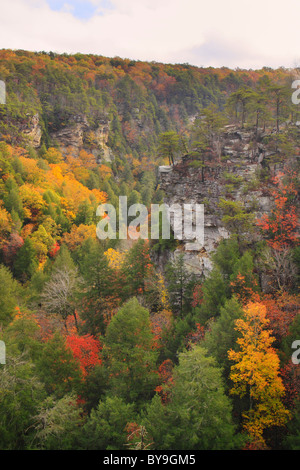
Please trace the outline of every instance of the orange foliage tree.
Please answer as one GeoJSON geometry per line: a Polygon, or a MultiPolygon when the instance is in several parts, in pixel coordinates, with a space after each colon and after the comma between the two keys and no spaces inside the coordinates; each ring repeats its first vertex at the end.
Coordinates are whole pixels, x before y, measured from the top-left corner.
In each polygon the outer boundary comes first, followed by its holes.
{"type": "Polygon", "coordinates": [[[83,242],[89,238],[97,239],[96,238],[96,227],[93,225],[88,225],[80,224],[79,226],[73,225],[71,230],[70,233],[65,233],[63,237],[62,242],[66,244],[68,247],[70,251],[73,251],[77,248],[81,246],[83,242]]]}
{"type": "Polygon", "coordinates": [[[258,289],[258,284],[254,276],[250,274],[250,280],[247,281],[246,277],[240,273],[238,273],[235,280],[230,282],[231,290],[232,294],[236,296],[240,303],[245,305],[250,301],[255,301],[253,300],[260,301],[260,294],[254,289],[258,289]]]}

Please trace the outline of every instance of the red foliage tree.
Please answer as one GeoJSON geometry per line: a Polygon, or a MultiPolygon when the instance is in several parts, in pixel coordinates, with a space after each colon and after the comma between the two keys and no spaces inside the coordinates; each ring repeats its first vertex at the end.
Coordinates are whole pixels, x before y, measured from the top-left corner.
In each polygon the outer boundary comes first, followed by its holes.
{"type": "Polygon", "coordinates": [[[297,194],[294,182],[294,177],[297,175],[291,174],[289,180],[287,182],[284,174],[280,173],[273,180],[277,188],[273,193],[275,203],[275,207],[272,211],[270,216],[264,214],[261,219],[257,220],[257,224],[267,236],[267,242],[269,246],[280,251],[283,247],[292,246],[299,243],[299,239],[298,226],[299,228],[298,218],[295,205],[293,205],[293,200],[297,194]]]}
{"type": "Polygon", "coordinates": [[[205,333],[205,327],[200,325],[200,323],[196,323],[196,329],[189,333],[186,338],[186,345],[188,348],[192,345],[190,344],[196,344],[200,342],[204,337],[205,333]]]}
{"type": "Polygon", "coordinates": [[[284,403],[289,409],[293,408],[300,395],[300,372],[298,364],[294,364],[290,361],[282,367],[280,371],[280,375],[282,379],[285,389],[284,403]]]}
{"type": "Polygon", "coordinates": [[[56,256],[56,255],[60,249],[60,244],[59,246],[58,242],[55,242],[55,243],[49,252],[49,256],[52,258],[56,256]]]}
{"type": "Polygon", "coordinates": [[[273,331],[273,333],[277,340],[281,341],[283,337],[287,336],[289,332],[289,327],[300,310],[300,295],[295,295],[284,292],[275,297],[268,295],[264,295],[261,299],[261,303],[263,303],[267,309],[266,313],[270,323],[269,322],[270,327],[273,331]]]}
{"type": "Polygon", "coordinates": [[[202,285],[198,284],[199,285],[196,285],[193,291],[193,295],[192,306],[194,308],[201,305],[203,302],[203,292],[202,285]]]}
{"type": "Polygon", "coordinates": [[[155,391],[160,395],[162,403],[166,403],[169,401],[170,389],[173,383],[173,369],[174,365],[172,361],[170,359],[166,359],[160,366],[158,370],[158,372],[160,380],[160,385],[158,385],[155,389],[155,391]]]}
{"type": "Polygon", "coordinates": [[[91,335],[88,334],[83,336],[73,335],[67,336],[66,341],[68,345],[72,351],[74,358],[78,360],[84,377],[85,377],[94,366],[101,363],[101,359],[99,355],[101,348],[100,342],[91,335]]]}

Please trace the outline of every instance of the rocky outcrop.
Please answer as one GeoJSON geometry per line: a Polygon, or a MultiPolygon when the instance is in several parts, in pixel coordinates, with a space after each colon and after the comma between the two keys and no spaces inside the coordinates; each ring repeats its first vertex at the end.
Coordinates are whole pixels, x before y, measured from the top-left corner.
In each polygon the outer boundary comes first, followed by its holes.
{"type": "Polygon", "coordinates": [[[30,118],[27,127],[23,132],[23,133],[25,137],[29,141],[33,148],[37,148],[40,146],[41,142],[42,132],[41,127],[39,121],[39,116],[40,115],[36,114],[30,118]]]}
{"type": "Polygon", "coordinates": [[[94,129],[90,127],[86,117],[79,115],[78,116],[74,116],[69,125],[58,130],[58,131],[51,134],[51,138],[60,148],[64,154],[68,153],[70,148],[72,148],[72,154],[76,155],[83,149],[94,155],[97,162],[106,161],[112,161],[113,156],[111,150],[107,145],[109,134],[109,122],[105,121],[98,124],[97,128],[94,129]]]}
{"type": "Polygon", "coordinates": [[[193,160],[186,156],[172,167],[164,166],[159,168],[160,187],[165,193],[164,203],[170,206],[177,204],[200,204],[204,204],[204,242],[200,245],[196,241],[182,240],[175,251],[168,253],[168,259],[183,254],[186,267],[198,276],[204,275],[212,269],[211,255],[216,249],[221,240],[230,236],[229,232],[222,221],[223,215],[219,205],[221,199],[233,201],[242,201],[246,209],[250,212],[254,212],[258,216],[271,210],[272,202],[269,192],[258,180],[257,173],[262,167],[262,156],[265,150],[257,141],[250,132],[242,132],[232,126],[224,129],[222,140],[222,159],[207,162],[203,173],[201,168],[194,167],[193,160]]]}
{"type": "Polygon", "coordinates": [[[77,149],[83,147],[83,125],[78,122],[75,126],[63,128],[56,132],[51,135],[53,141],[58,144],[63,153],[66,153],[67,149],[70,147],[77,149]]]}
{"type": "Polygon", "coordinates": [[[101,122],[98,126],[94,132],[94,148],[92,148],[92,152],[95,156],[97,158],[101,160],[102,159],[107,162],[111,162],[113,158],[113,155],[111,150],[107,144],[109,136],[109,122],[101,122]]]}
{"type": "MultiPolygon", "coordinates": [[[[67,125],[54,132],[50,133],[50,137],[53,143],[59,147],[63,154],[68,154],[72,148],[72,154],[76,156],[82,148],[83,149],[94,155],[97,162],[99,163],[103,161],[110,162],[113,160],[113,155],[111,150],[107,144],[109,136],[109,121],[101,121],[96,128],[91,128],[85,115],[75,115],[69,120],[67,125]]],[[[39,148],[41,144],[42,132],[40,124],[39,115],[37,114],[29,118],[23,133],[24,137],[29,141],[34,148],[39,148]]]]}

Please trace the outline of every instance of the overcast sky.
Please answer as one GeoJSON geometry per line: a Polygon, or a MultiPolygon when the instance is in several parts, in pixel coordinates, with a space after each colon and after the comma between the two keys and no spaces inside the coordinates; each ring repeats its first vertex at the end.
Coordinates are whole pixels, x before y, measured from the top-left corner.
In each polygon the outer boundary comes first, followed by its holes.
{"type": "Polygon", "coordinates": [[[198,66],[227,66],[231,68],[259,68],[263,66],[278,67],[293,67],[300,64],[300,42],[299,38],[300,0],[87,0],[0,0],[0,48],[21,49],[36,51],[54,51],[60,53],[91,53],[111,57],[118,56],[124,58],[170,63],[188,63],[198,66]]]}

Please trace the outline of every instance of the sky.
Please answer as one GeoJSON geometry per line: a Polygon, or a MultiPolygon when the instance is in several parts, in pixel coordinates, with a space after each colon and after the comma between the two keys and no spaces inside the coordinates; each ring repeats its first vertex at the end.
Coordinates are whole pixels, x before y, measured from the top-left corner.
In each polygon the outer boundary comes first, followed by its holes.
{"type": "Polygon", "coordinates": [[[86,0],[0,0],[0,48],[17,49],[63,53],[88,53],[111,57],[118,57],[136,60],[170,63],[186,63],[202,67],[221,67],[255,69],[265,66],[275,68],[282,66],[289,68],[300,65],[300,50],[298,38],[300,11],[300,0],[86,0]]]}

